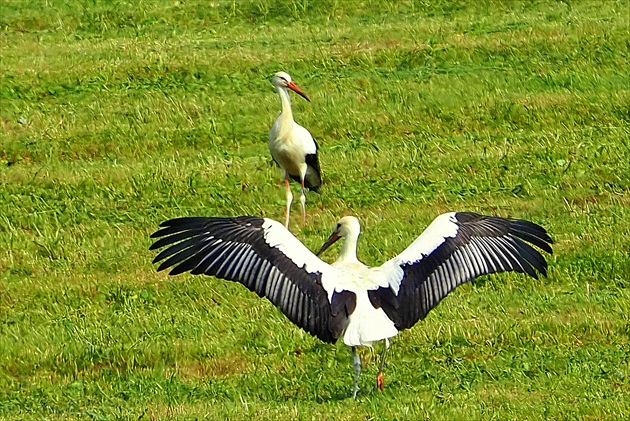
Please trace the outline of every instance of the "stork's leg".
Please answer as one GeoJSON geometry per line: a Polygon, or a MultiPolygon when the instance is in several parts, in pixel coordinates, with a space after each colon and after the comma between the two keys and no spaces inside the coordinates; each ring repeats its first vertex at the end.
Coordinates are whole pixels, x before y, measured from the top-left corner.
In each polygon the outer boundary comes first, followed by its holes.
{"type": "Polygon", "coordinates": [[[389,350],[390,343],[389,345],[389,341],[386,337],[384,347],[380,357],[379,369],[376,380],[377,386],[378,389],[382,391],[384,387],[384,379],[383,370],[385,358],[388,348],[389,350]]]}
{"type": "Polygon", "coordinates": [[[300,199],[302,215],[302,226],[304,227],[306,223],[306,215],[305,206],[306,200],[304,183],[304,179],[302,177],[301,182],[300,195],[300,199]]]}
{"type": "Polygon", "coordinates": [[[293,198],[289,183],[289,179],[287,174],[285,174],[284,181],[285,181],[286,195],[286,203],[285,224],[285,228],[289,229],[289,224],[290,210],[293,198]]]}
{"type": "Polygon", "coordinates": [[[358,383],[361,370],[361,362],[360,357],[355,346],[353,346],[352,349],[353,356],[354,376],[354,378],[353,399],[357,400],[356,399],[359,388],[358,383]]]}

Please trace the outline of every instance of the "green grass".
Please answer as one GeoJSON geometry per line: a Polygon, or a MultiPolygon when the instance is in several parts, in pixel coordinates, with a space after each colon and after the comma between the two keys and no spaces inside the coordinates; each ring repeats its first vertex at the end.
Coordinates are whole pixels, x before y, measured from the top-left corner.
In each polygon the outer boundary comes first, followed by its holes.
{"type": "Polygon", "coordinates": [[[434,1],[202,1],[0,0],[0,419],[65,419],[626,419],[630,414],[630,81],[627,71],[630,7],[628,1],[434,1]],[[154,270],[149,236],[164,219],[187,215],[260,215],[282,220],[284,197],[279,170],[271,164],[265,136],[280,108],[269,79],[273,71],[287,70],[314,101],[293,100],[295,116],[318,139],[325,182],[322,195],[308,195],[309,224],[302,230],[296,205],[291,229],[311,250],[319,247],[341,215],[354,213],[364,224],[358,257],[376,266],[404,249],[439,212],[465,210],[523,218],[542,224],[556,240],[548,278],[537,280],[509,274],[481,278],[451,294],[418,325],[395,338],[386,367],[385,392],[374,390],[375,356],[365,349],[359,400],[351,401],[351,355],[346,345],[325,345],[292,325],[276,308],[238,285],[190,275],[171,278],[154,270]]]}

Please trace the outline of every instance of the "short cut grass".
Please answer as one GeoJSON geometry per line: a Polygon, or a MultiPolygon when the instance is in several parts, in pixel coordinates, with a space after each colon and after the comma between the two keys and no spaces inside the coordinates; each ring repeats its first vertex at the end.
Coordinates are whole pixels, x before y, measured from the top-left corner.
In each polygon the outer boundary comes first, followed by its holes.
{"type": "Polygon", "coordinates": [[[137,419],[626,419],[630,417],[630,78],[627,73],[630,6],[627,1],[320,1],[294,0],[208,1],[0,0],[0,418],[10,420],[137,419]],[[556,241],[548,277],[536,280],[512,273],[481,278],[452,293],[419,324],[395,337],[385,370],[385,391],[374,390],[375,357],[363,349],[364,369],[358,401],[351,401],[352,367],[348,347],[324,345],[290,323],[278,310],[237,284],[185,274],[173,279],[154,270],[149,236],[165,218],[192,215],[257,215],[282,220],[284,199],[279,170],[271,162],[265,139],[280,107],[269,77],[285,69],[314,101],[293,100],[295,118],[318,140],[324,183],[321,195],[307,195],[308,226],[292,217],[291,229],[312,251],[321,245],[340,216],[353,213],[363,224],[358,257],[374,266],[403,250],[440,212],[468,211],[527,219],[545,226],[556,241]]]}

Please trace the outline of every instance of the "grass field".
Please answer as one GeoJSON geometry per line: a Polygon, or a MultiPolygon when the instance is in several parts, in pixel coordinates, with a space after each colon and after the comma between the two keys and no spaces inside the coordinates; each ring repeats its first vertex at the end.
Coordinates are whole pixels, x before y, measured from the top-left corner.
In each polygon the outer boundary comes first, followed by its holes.
{"type": "Polygon", "coordinates": [[[626,1],[380,1],[303,0],[213,1],[0,0],[0,420],[291,419],[497,419],[613,420],[630,418],[630,80],[628,68],[630,4],[626,1]],[[325,184],[321,195],[308,195],[309,224],[302,229],[296,203],[290,229],[312,250],[322,245],[340,215],[355,214],[364,224],[358,257],[374,266],[403,250],[440,212],[465,210],[529,219],[546,227],[555,240],[548,278],[537,280],[513,274],[484,277],[457,289],[419,324],[395,338],[385,370],[385,391],[374,390],[375,356],[365,349],[359,400],[351,401],[351,353],[344,344],[325,345],[292,325],[274,306],[237,284],[187,275],[171,278],[155,271],[149,236],[165,218],[190,215],[260,215],[282,221],[284,196],[279,170],[270,162],[266,136],[281,106],[269,78],[277,70],[287,70],[314,101],[293,100],[295,118],[318,139],[325,184]]]}

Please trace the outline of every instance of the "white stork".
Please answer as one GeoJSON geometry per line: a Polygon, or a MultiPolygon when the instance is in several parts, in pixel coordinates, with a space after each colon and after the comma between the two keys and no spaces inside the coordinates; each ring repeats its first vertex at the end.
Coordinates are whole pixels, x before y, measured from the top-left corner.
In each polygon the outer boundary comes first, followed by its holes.
{"type": "Polygon", "coordinates": [[[419,237],[400,254],[378,267],[368,268],[357,259],[356,252],[360,226],[356,217],[347,216],[339,220],[333,233],[318,253],[323,251],[340,238],[344,238],[339,257],[332,265],[322,261],[278,222],[265,218],[245,216],[231,218],[217,217],[188,217],[172,219],[162,223],[162,228],[153,234],[152,238],[162,237],[152,245],[151,249],[167,247],[155,257],[154,263],[162,261],[157,271],[172,267],[170,276],[186,272],[209,275],[238,282],[275,304],[293,323],[325,342],[334,343],[339,337],[352,348],[355,375],[353,397],[357,395],[361,362],[356,350],[356,346],[371,346],[375,341],[386,340],[376,384],[382,389],[382,370],[388,339],[426,317],[429,311],[460,284],[485,274],[510,271],[525,273],[535,278],[541,273],[546,276],[548,262],[532,245],[552,254],[552,240],[543,227],[529,221],[488,216],[465,212],[439,215],[419,237]]]}
{"type": "Polygon", "coordinates": [[[293,82],[289,74],[282,72],[278,72],[272,77],[272,82],[276,89],[280,98],[282,110],[269,133],[269,141],[268,145],[273,159],[282,169],[286,192],[286,204],[285,225],[287,229],[289,224],[290,209],[293,198],[289,183],[290,178],[300,183],[300,199],[302,214],[302,223],[304,226],[306,218],[305,205],[306,200],[305,193],[305,187],[318,193],[322,182],[320,167],[317,154],[318,146],[308,130],[296,123],[293,117],[288,89],[292,90],[310,102],[308,95],[297,85],[293,82]]]}

